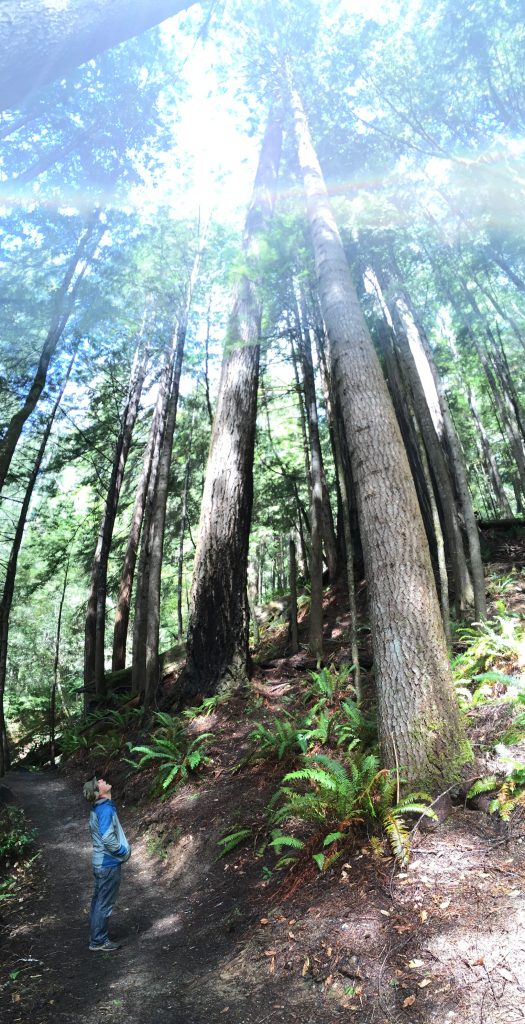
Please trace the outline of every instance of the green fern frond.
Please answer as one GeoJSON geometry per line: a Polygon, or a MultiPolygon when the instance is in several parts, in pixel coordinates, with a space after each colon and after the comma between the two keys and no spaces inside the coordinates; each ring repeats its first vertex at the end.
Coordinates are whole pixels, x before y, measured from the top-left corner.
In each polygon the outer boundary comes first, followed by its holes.
{"type": "Polygon", "coordinates": [[[499,781],[496,776],[489,776],[478,780],[472,785],[467,793],[467,799],[472,799],[483,793],[491,792],[498,788],[499,784],[499,781]]]}
{"type": "Polygon", "coordinates": [[[387,835],[392,852],[396,861],[400,867],[406,867],[410,860],[410,843],[407,828],[403,819],[394,812],[389,812],[383,819],[383,826],[387,835]]]}

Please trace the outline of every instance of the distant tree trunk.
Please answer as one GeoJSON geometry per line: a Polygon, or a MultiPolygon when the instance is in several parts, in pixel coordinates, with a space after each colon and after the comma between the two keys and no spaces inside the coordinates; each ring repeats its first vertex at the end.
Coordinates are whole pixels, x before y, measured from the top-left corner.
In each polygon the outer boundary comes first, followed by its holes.
{"type": "Polygon", "coordinates": [[[76,354],[76,349],[68,366],[65,378],[46,425],[30,475],[20,510],[18,521],[8,560],[2,596],[0,603],[0,777],[9,769],[9,754],[4,709],[4,699],[7,665],[9,626],[10,615],[14,592],[18,558],[28,514],[29,507],[52,427],[71,373],[76,354]]]}
{"type": "Polygon", "coordinates": [[[108,49],[143,32],[164,20],[191,6],[191,0],[116,0],[68,0],[67,3],[44,3],[40,0],[3,0],[0,24],[0,109],[18,106],[34,91],[54,80],[66,76],[70,71],[108,49]]]}
{"type": "MultiPolygon", "coordinates": [[[[417,371],[427,396],[431,394],[433,385],[435,392],[436,411],[433,417],[436,433],[447,454],[451,473],[455,486],[463,518],[467,538],[474,595],[475,616],[478,620],[486,616],[486,591],[478,528],[469,488],[464,454],[454,424],[445,390],[439,374],[428,338],[418,318],[406,289],[396,283],[395,277],[391,280],[396,293],[394,301],[417,367],[417,371]]],[[[399,270],[394,259],[394,273],[399,279],[399,270]]],[[[432,410],[432,400],[429,400],[429,409],[432,410]]]]}
{"type": "Polygon", "coordinates": [[[144,314],[132,368],[128,393],[113,458],[113,462],[104,511],[99,531],[91,575],[91,587],[86,612],[84,658],[84,685],[87,693],[94,679],[96,695],[105,696],[105,632],[106,608],[107,571],[112,538],[126,463],[130,448],[149,357],[148,345],[143,346],[143,334],[146,328],[146,314],[144,314]]]}
{"type": "Polygon", "coordinates": [[[320,292],[321,305],[331,347],[331,368],[342,414],[356,482],[361,531],[367,575],[377,689],[379,732],[383,758],[387,766],[403,765],[409,782],[438,792],[459,778],[462,764],[471,759],[452,686],[448,654],[435,587],[428,546],[405,450],[381,369],[358,302],[320,168],[299,97],[292,89],[291,96],[299,163],[302,170],[320,292]]]}
{"type": "Polygon", "coordinates": [[[187,328],[191,291],[191,285],[188,291],[187,306],[181,317],[177,332],[174,364],[168,400],[168,412],[159,463],[153,513],[150,528],[147,615],[146,650],[144,708],[149,707],[156,693],[160,679],[159,651],[161,577],[165,526],[169,479],[179,394],[180,380],[187,328]]]}
{"type": "Polygon", "coordinates": [[[146,496],[142,528],[140,555],[138,564],[133,627],[132,652],[132,694],[143,693],[146,685],[146,660],[149,578],[151,534],[151,525],[154,508],[159,466],[168,413],[168,396],[172,378],[175,355],[173,344],[163,373],[158,405],[159,417],[155,438],[146,496]]]}
{"type": "Polygon", "coordinates": [[[310,452],[310,504],[311,544],[310,575],[311,592],[310,599],[309,630],[309,650],[318,661],[322,658],[323,650],[323,570],[322,547],[323,533],[322,529],[323,515],[323,468],[318,426],[317,407],[310,340],[298,317],[297,323],[305,402],[307,415],[310,452]]]}
{"type": "MultiPolygon", "coordinates": [[[[182,601],[183,581],[184,551],[184,544],[187,513],[191,465],[191,455],[189,454],[186,462],[181,510],[181,517],[179,539],[178,566],[177,579],[177,607],[178,637],[182,640],[183,632],[182,601]]],[[[189,448],[191,452],[191,434],[190,436],[189,448]]]]}
{"type": "Polygon", "coordinates": [[[160,445],[159,433],[165,399],[165,388],[160,385],[143,460],[142,470],[137,489],[128,540],[121,573],[116,609],[113,641],[112,670],[114,672],[125,668],[126,660],[126,650],[132,589],[148,487],[153,465],[158,463],[158,449],[160,445]]]}
{"type": "Polygon", "coordinates": [[[3,487],[15,449],[25,423],[35,408],[45,386],[49,365],[71,315],[80,284],[88,268],[89,263],[105,229],[99,224],[100,210],[92,213],[69,262],[61,285],[55,294],[51,322],[41,354],[34,378],[22,407],[12,416],[5,435],[0,442],[0,492],[3,487]]]}
{"type": "Polygon", "coordinates": [[[474,593],[464,550],[456,503],[451,480],[443,449],[436,431],[424,387],[416,365],[405,325],[396,302],[388,297],[388,285],[384,274],[378,267],[375,272],[379,289],[378,294],[383,307],[390,315],[403,372],[412,397],[415,411],[428,455],[430,466],[436,479],[455,584],[455,600],[458,617],[463,617],[465,612],[474,605],[474,593]]]}
{"type": "Polygon", "coordinates": [[[476,427],[477,435],[480,441],[483,457],[488,479],[492,486],[496,500],[500,510],[501,514],[509,518],[513,516],[513,512],[506,494],[496,461],[489,441],[488,436],[480,416],[476,400],[469,386],[467,384],[467,394],[470,408],[476,427]]]}
{"type": "Polygon", "coordinates": [[[282,129],[271,113],[263,142],[252,201],[246,222],[243,246],[246,259],[251,266],[236,286],[234,304],[229,323],[202,502],[199,536],[194,565],[187,643],[187,659],[183,694],[185,698],[212,694],[228,681],[236,686],[247,678],[249,666],[246,575],[253,492],[253,465],[260,347],[261,307],[257,292],[257,238],[264,229],[273,210],[273,193],[279,164],[282,129]]]}
{"type": "Polygon", "coordinates": [[[291,533],[289,541],[289,575],[290,597],[290,652],[292,655],[297,653],[298,649],[298,631],[297,608],[297,566],[295,541],[291,533]]]}
{"type": "Polygon", "coordinates": [[[305,402],[307,410],[309,440],[312,459],[319,466],[321,499],[321,530],[329,576],[332,582],[336,579],[338,570],[337,547],[332,512],[325,473],[319,434],[317,402],[311,343],[312,332],[309,326],[306,302],[304,292],[300,289],[298,302],[296,302],[296,311],[298,335],[300,342],[300,352],[303,375],[305,402]]]}
{"type": "Polygon", "coordinates": [[[54,662],[53,667],[53,680],[51,689],[49,722],[50,748],[51,751],[50,758],[52,766],[55,766],[56,748],[56,698],[58,689],[60,684],[59,677],[60,654],[61,630],[64,604],[65,600],[68,578],[70,562],[70,554],[67,559],[57,619],[54,662]]]}
{"type": "Polygon", "coordinates": [[[388,378],[388,384],[408,456],[424,522],[431,549],[435,552],[436,576],[444,630],[448,645],[451,639],[449,595],[449,588],[445,554],[445,549],[435,490],[435,485],[428,462],[427,454],[419,422],[414,407],[409,384],[403,375],[403,369],[395,343],[392,329],[385,319],[377,325],[388,378]]]}

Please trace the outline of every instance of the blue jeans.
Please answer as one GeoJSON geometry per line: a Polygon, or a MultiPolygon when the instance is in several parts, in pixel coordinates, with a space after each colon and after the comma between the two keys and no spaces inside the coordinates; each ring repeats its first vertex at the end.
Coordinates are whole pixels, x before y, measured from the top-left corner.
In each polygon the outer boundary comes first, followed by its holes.
{"type": "Polygon", "coordinates": [[[121,864],[105,868],[94,868],[94,889],[91,903],[90,920],[90,939],[92,944],[101,945],[108,940],[108,919],[111,914],[119,889],[121,877],[121,864]]]}

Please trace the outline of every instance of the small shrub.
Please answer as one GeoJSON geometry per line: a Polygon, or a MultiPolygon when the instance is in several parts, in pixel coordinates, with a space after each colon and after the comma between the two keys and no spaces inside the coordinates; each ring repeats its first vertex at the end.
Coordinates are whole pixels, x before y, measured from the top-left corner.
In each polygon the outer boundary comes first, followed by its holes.
{"type": "Polygon", "coordinates": [[[37,834],[36,829],[30,827],[22,811],[15,807],[7,806],[0,812],[0,863],[7,864],[24,858],[34,845],[37,834]]]}

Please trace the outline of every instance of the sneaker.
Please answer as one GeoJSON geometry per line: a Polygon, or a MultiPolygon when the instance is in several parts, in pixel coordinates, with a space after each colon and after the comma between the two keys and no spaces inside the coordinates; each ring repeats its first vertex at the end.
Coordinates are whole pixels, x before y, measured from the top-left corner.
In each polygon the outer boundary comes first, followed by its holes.
{"type": "Polygon", "coordinates": [[[91,942],[89,945],[89,950],[93,951],[97,951],[112,952],[117,950],[121,948],[120,944],[111,940],[107,939],[104,943],[100,944],[95,944],[91,942]]]}

